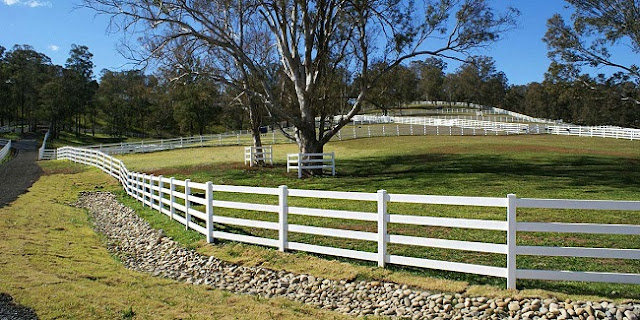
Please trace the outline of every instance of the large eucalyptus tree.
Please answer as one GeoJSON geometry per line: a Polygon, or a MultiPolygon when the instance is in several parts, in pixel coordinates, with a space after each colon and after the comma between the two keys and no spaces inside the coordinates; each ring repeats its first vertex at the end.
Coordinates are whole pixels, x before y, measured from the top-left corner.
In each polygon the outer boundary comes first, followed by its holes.
{"type": "Polygon", "coordinates": [[[208,56],[217,69],[216,80],[227,85],[237,87],[250,96],[259,98],[270,116],[286,121],[295,127],[295,138],[301,152],[322,152],[324,145],[359,112],[372,86],[382,78],[384,74],[408,59],[426,55],[452,59],[463,60],[475,49],[497,41],[503,33],[515,26],[516,10],[510,8],[499,14],[483,0],[425,0],[419,3],[409,0],[85,0],[85,6],[112,17],[113,26],[136,35],[143,43],[144,59],[160,58],[171,45],[185,38],[201,49],[200,53],[208,56]],[[337,119],[325,110],[322,85],[343,70],[348,70],[353,88],[348,111],[337,119]],[[295,97],[295,108],[290,108],[279,100],[277,74],[283,74],[295,97]],[[372,65],[383,62],[388,67],[380,72],[371,72],[372,65]]]}

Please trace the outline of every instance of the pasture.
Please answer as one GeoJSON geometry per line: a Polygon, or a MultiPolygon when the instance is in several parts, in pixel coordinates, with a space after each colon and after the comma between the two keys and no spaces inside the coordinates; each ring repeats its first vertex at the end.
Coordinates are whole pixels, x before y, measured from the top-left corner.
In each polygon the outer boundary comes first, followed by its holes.
{"type": "MultiPolygon", "coordinates": [[[[636,200],[640,199],[640,150],[636,141],[550,136],[482,136],[448,137],[420,136],[361,139],[329,143],[324,152],[336,152],[338,177],[321,177],[299,180],[292,174],[286,174],[284,162],[287,152],[296,152],[296,145],[275,145],[273,149],[276,166],[267,168],[250,168],[243,166],[243,147],[199,148],[121,156],[128,169],[200,182],[209,181],[220,184],[274,187],[285,184],[290,188],[324,190],[374,192],[382,188],[391,193],[501,197],[514,192],[518,197],[541,198],[636,200]]],[[[370,264],[347,259],[358,270],[351,272],[351,277],[380,277],[384,279],[403,278],[428,289],[437,283],[438,289],[458,292],[466,290],[494,291],[496,287],[504,287],[504,279],[390,266],[391,272],[378,270],[370,264]]],[[[640,273],[640,263],[636,260],[518,256],[518,268],[640,273]]],[[[576,222],[637,224],[640,218],[637,212],[570,210],[518,209],[518,221],[541,222],[576,222]]],[[[640,249],[640,236],[549,234],[527,233],[518,237],[518,245],[601,247],[640,249]]],[[[566,294],[594,295],[615,298],[640,298],[639,286],[589,283],[528,281],[518,281],[518,287],[550,290],[566,294]]],[[[397,204],[389,206],[389,212],[446,217],[505,220],[505,210],[495,208],[397,204]]],[[[502,266],[506,263],[503,255],[397,245],[390,245],[390,253],[441,260],[502,266]]],[[[423,227],[389,224],[390,233],[406,235],[426,235],[443,239],[505,243],[505,233],[500,231],[471,231],[452,228],[423,227]]],[[[267,263],[274,258],[273,250],[248,246],[240,251],[237,245],[223,244],[206,249],[233,260],[248,251],[247,263],[267,263]]],[[[375,243],[291,233],[290,239],[306,243],[375,252],[375,243]]],[[[322,227],[336,227],[362,231],[375,231],[375,223],[338,219],[289,216],[290,222],[322,227]]],[[[196,246],[202,238],[194,233],[183,231],[159,214],[140,210],[142,215],[187,245],[196,246]]],[[[375,212],[375,206],[346,201],[291,199],[292,205],[359,211],[375,212]]],[[[216,208],[216,215],[271,221],[277,221],[277,214],[216,208]]],[[[263,203],[277,203],[273,196],[240,195],[216,192],[216,199],[263,203]]],[[[243,227],[221,227],[224,231],[273,238],[278,236],[273,231],[243,227]]],[[[296,270],[301,259],[291,259],[291,264],[278,257],[278,268],[296,270]]],[[[314,269],[315,262],[306,265],[310,272],[327,273],[326,268],[314,269]]],[[[123,196],[123,202],[140,209],[139,205],[123,196]]]]}

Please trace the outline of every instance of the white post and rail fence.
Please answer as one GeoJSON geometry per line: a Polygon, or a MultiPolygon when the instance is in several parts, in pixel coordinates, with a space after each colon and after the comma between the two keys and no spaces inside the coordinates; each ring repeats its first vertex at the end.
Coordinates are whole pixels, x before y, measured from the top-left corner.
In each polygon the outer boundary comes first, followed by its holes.
{"type": "Polygon", "coordinates": [[[0,146],[2,146],[2,148],[0,148],[0,163],[3,162],[4,158],[8,156],[10,154],[12,142],[11,140],[0,139],[0,146]]]}
{"type": "Polygon", "coordinates": [[[534,232],[593,234],[640,235],[640,225],[545,222],[522,222],[516,220],[518,208],[576,209],[585,210],[629,210],[640,211],[640,201],[571,200],[518,198],[513,193],[503,197],[473,197],[394,194],[383,190],[373,193],[288,189],[286,185],[275,188],[217,185],[144,174],[127,170],[123,162],[100,151],[69,147],[58,148],[58,158],[95,166],[119,180],[128,194],[155,210],[206,236],[208,242],[221,239],[274,247],[282,251],[293,250],[371,261],[382,267],[391,264],[492,276],[507,279],[507,288],[516,288],[516,279],[561,280],[640,284],[640,274],[632,273],[567,271],[517,269],[516,257],[520,255],[629,259],[640,260],[640,249],[528,246],[517,245],[518,233],[534,232]],[[396,244],[502,254],[507,257],[506,267],[501,267],[435,260],[390,254],[387,250],[387,244],[396,244]],[[397,203],[497,207],[506,209],[506,221],[423,216],[388,213],[389,203],[397,203]],[[501,231],[506,233],[506,243],[476,242],[391,234],[387,228],[389,223],[398,224],[501,231]],[[377,242],[377,252],[369,252],[291,241],[287,238],[289,233],[306,234],[377,242]],[[290,215],[356,220],[377,223],[377,232],[371,232],[293,224],[288,223],[290,215]],[[377,203],[377,212],[366,212],[290,206],[290,198],[334,199],[377,203]],[[278,214],[277,222],[237,218],[217,214],[217,207],[278,214]],[[267,204],[220,200],[216,196],[216,192],[277,196],[278,204],[267,204]],[[215,229],[214,224],[228,225],[264,229],[277,231],[277,239],[230,232],[215,229]]]}
{"type": "Polygon", "coordinates": [[[42,145],[39,149],[38,158],[38,160],[54,160],[57,158],[56,155],[57,150],[55,149],[46,149],[47,140],[48,140],[51,131],[47,131],[44,136],[42,145]]]}

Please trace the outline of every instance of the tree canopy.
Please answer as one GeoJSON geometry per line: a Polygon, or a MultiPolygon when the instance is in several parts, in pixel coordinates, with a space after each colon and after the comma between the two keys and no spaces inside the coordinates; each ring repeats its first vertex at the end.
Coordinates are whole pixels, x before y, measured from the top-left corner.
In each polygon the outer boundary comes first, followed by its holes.
{"type": "Polygon", "coordinates": [[[426,55],[453,59],[464,60],[472,50],[494,42],[515,25],[516,9],[509,9],[500,15],[483,0],[427,0],[419,7],[411,1],[393,0],[359,1],[327,0],[306,1],[298,0],[268,1],[257,0],[227,1],[180,1],[86,0],[85,5],[111,17],[117,26],[129,32],[139,32],[144,43],[143,60],[163,59],[177,43],[188,43],[217,70],[215,78],[218,82],[231,86],[261,100],[269,115],[292,124],[296,127],[295,138],[302,152],[320,152],[326,142],[355,115],[359,113],[370,89],[388,72],[408,59],[426,55]],[[339,70],[347,70],[351,80],[359,79],[357,85],[352,87],[352,102],[343,118],[336,123],[332,123],[334,114],[324,113],[323,88],[339,70]],[[282,100],[277,88],[290,88],[293,92],[293,100],[282,100]],[[378,63],[383,63],[388,67],[379,73],[371,70],[378,63]],[[286,108],[289,102],[295,103],[295,109],[286,108]],[[253,78],[249,87],[248,82],[235,80],[253,78]],[[277,85],[276,79],[285,80],[282,86],[277,85]]]}

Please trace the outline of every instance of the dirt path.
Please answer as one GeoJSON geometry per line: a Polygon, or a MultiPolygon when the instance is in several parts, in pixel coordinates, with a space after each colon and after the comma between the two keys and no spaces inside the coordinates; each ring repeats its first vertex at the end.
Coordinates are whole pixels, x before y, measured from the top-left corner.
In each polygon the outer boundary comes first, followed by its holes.
{"type": "Polygon", "coordinates": [[[38,155],[38,149],[37,134],[27,135],[22,139],[11,144],[14,150],[14,156],[7,162],[0,164],[0,208],[5,206],[14,201],[19,195],[23,193],[39,178],[42,173],[41,169],[36,163],[38,155]]]}
{"type": "MultiPolygon", "coordinates": [[[[14,201],[17,197],[25,192],[39,178],[42,173],[41,169],[36,163],[38,155],[38,148],[37,135],[33,134],[25,136],[22,140],[14,142],[12,144],[14,154],[10,160],[0,165],[0,208],[5,206],[14,201]]],[[[0,293],[0,320],[7,320],[38,319],[37,315],[29,308],[14,303],[11,296],[5,293],[0,293]]]]}

